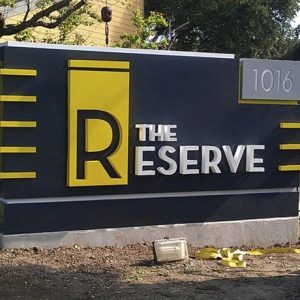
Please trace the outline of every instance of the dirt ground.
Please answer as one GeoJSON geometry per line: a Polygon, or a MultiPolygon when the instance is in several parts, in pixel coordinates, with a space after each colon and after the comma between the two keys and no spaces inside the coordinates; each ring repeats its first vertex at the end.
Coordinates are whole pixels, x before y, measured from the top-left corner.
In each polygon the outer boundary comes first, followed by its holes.
{"type": "MultiPolygon", "coordinates": [[[[273,299],[300,299],[300,254],[275,254],[256,257],[246,257],[247,269],[235,269],[222,266],[217,261],[197,260],[193,258],[183,261],[158,265],[154,263],[152,251],[150,244],[123,247],[90,248],[77,246],[70,248],[61,248],[50,250],[44,250],[35,248],[19,250],[0,250],[0,299],[121,299],[273,299]]],[[[192,257],[196,249],[189,247],[189,253],[192,257]]]]}

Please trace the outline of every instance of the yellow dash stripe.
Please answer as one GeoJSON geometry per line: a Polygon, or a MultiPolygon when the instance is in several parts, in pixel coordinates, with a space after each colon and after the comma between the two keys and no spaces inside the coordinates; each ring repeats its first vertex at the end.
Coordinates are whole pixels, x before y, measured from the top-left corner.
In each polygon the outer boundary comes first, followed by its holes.
{"type": "Polygon", "coordinates": [[[280,123],[280,128],[289,129],[289,128],[292,129],[296,129],[300,128],[300,123],[289,123],[283,122],[285,123],[280,123]]]}
{"type": "Polygon", "coordinates": [[[36,172],[0,172],[0,179],[21,179],[32,178],[36,178],[36,172]]]}
{"type": "Polygon", "coordinates": [[[0,147],[0,153],[36,153],[36,147],[16,147],[7,146],[3,147],[0,147]]]}
{"type": "Polygon", "coordinates": [[[36,96],[32,96],[14,95],[0,95],[0,101],[5,102],[36,102],[36,96]]]}
{"type": "Polygon", "coordinates": [[[1,69],[0,70],[0,75],[6,75],[23,76],[37,76],[37,71],[32,69],[13,69],[3,68],[1,69]]]}
{"type": "Polygon", "coordinates": [[[36,122],[34,121],[0,121],[0,127],[28,127],[35,128],[36,126],[36,122]]]}
{"type": "Polygon", "coordinates": [[[280,144],[279,146],[280,150],[300,150],[300,144],[280,144]]]}
{"type": "Polygon", "coordinates": [[[279,171],[300,171],[300,165],[282,165],[280,166],[279,167],[279,171]]]}
{"type": "Polygon", "coordinates": [[[122,69],[129,69],[130,65],[130,63],[126,61],[109,61],[89,60],[69,60],[68,63],[68,67],[87,68],[103,68],[122,69]]]}
{"type": "Polygon", "coordinates": [[[239,103],[240,104],[247,104],[264,105],[298,105],[298,101],[296,100],[284,100],[286,101],[279,100],[241,100],[240,98],[239,103]]]}

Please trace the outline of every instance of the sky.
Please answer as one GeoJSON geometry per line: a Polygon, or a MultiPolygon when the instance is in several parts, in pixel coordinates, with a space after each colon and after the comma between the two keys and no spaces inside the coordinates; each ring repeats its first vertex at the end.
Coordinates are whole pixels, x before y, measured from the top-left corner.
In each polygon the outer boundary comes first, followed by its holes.
{"type": "Polygon", "coordinates": [[[300,11],[298,12],[296,17],[292,23],[292,25],[294,28],[297,27],[298,24],[299,26],[300,22],[300,11]]]}

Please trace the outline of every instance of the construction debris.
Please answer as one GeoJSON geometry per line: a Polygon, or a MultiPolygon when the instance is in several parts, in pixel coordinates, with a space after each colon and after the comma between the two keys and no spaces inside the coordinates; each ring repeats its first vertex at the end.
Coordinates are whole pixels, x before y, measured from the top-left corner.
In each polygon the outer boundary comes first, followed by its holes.
{"type": "Polygon", "coordinates": [[[295,254],[300,254],[300,248],[276,247],[268,249],[255,249],[247,251],[243,251],[238,249],[234,250],[227,248],[218,249],[212,247],[208,248],[198,249],[195,254],[195,258],[200,259],[206,259],[219,260],[221,264],[227,266],[231,267],[246,268],[246,261],[244,261],[244,256],[247,255],[253,256],[257,256],[276,253],[281,253],[286,254],[290,253],[295,254]]]}

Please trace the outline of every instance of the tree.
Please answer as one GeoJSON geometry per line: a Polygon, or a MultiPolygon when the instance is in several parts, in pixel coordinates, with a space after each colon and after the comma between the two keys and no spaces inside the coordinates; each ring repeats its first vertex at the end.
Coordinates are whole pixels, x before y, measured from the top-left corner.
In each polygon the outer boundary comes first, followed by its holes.
{"type": "Polygon", "coordinates": [[[300,32],[300,25],[298,25],[295,29],[296,38],[294,42],[291,46],[285,57],[285,59],[292,60],[300,60],[300,38],[299,40],[300,32]]]}
{"type": "Polygon", "coordinates": [[[291,27],[291,21],[295,16],[299,8],[300,0],[213,0],[209,1],[203,0],[145,0],[146,13],[153,11],[163,13],[170,25],[170,33],[172,49],[179,50],[200,51],[234,53],[238,57],[277,58],[282,57],[287,51],[291,42],[296,37],[294,31],[291,27]]]}
{"type": "Polygon", "coordinates": [[[136,10],[132,19],[133,23],[136,27],[136,31],[132,33],[126,33],[120,36],[120,37],[114,44],[115,47],[128,48],[156,49],[165,49],[168,45],[169,41],[167,37],[162,34],[162,30],[164,30],[168,25],[166,19],[159,13],[155,12],[151,12],[147,18],[144,18],[142,14],[139,10],[136,10]]]}
{"type": "Polygon", "coordinates": [[[18,1],[16,0],[0,0],[0,5],[5,13],[0,14],[0,37],[7,35],[15,35],[16,40],[34,41],[56,43],[74,43],[79,44],[83,42],[83,37],[79,34],[75,34],[74,38],[70,38],[70,33],[81,24],[86,25],[90,25],[95,22],[101,22],[100,18],[97,14],[93,12],[91,5],[87,3],[87,0],[62,0],[58,1],[54,0],[39,0],[35,2],[28,0],[26,0],[26,9],[22,17],[19,22],[15,24],[11,23],[6,23],[7,16],[9,16],[9,12],[15,8],[18,1]],[[38,27],[39,26],[48,29],[52,29],[57,28],[58,33],[58,37],[54,37],[54,35],[46,31],[44,36],[40,37],[34,36],[33,28],[38,27]]]}

